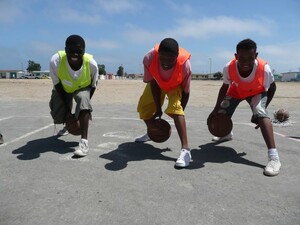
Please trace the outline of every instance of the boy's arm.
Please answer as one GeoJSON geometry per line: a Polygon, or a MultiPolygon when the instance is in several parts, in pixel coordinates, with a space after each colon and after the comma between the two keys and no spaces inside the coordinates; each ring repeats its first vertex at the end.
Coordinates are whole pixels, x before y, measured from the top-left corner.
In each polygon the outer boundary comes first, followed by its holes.
{"type": "Polygon", "coordinates": [[[63,102],[68,113],[71,114],[71,110],[68,105],[66,97],[66,93],[63,88],[62,84],[59,81],[59,83],[55,85],[55,89],[58,93],[63,102]]]}
{"type": "Polygon", "coordinates": [[[218,96],[213,112],[215,112],[219,110],[220,106],[221,103],[224,98],[225,97],[228,90],[229,86],[228,84],[223,83],[219,91],[218,96]]]}
{"type": "Polygon", "coordinates": [[[213,110],[210,114],[207,119],[207,123],[208,125],[209,121],[213,116],[213,115],[217,113],[220,108],[220,105],[222,101],[226,95],[227,91],[229,87],[229,85],[224,83],[223,83],[219,91],[217,100],[215,106],[213,110]]]}
{"type": "Polygon", "coordinates": [[[185,91],[182,91],[182,95],[181,104],[184,111],[185,109],[185,108],[187,104],[189,99],[190,93],[186,93],[185,91]]]}
{"type": "Polygon", "coordinates": [[[150,81],[151,90],[156,107],[156,112],[153,116],[152,119],[155,119],[157,117],[161,118],[162,114],[161,105],[161,90],[156,81],[156,80],[152,79],[154,80],[150,81]]]}
{"type": "Polygon", "coordinates": [[[266,107],[267,107],[273,98],[274,95],[276,91],[276,83],[275,82],[271,83],[271,84],[267,92],[267,98],[266,107]]]}

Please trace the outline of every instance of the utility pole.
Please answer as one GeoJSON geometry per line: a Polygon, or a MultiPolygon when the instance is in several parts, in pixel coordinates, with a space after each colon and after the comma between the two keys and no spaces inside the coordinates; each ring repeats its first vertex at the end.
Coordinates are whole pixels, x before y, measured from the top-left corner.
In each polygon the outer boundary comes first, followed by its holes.
{"type": "Polygon", "coordinates": [[[211,74],[212,60],[213,59],[209,58],[209,74],[211,74]]]}

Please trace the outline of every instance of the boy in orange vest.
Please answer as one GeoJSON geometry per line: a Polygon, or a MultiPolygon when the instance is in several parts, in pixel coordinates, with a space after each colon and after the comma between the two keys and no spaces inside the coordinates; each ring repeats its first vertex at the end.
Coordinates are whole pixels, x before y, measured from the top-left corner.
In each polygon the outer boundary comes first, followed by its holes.
{"type": "MultiPolygon", "coordinates": [[[[181,143],[181,153],[175,164],[178,167],[188,167],[191,160],[191,156],[187,138],[186,124],[184,110],[188,102],[190,90],[191,70],[190,60],[191,55],[184,49],[179,47],[177,41],[171,38],[166,38],[153,48],[145,55],[143,60],[144,68],[144,82],[147,84],[138,104],[137,110],[140,116],[148,128],[150,121],[158,117],[161,118],[163,113],[161,108],[164,102],[165,96],[168,95],[168,105],[165,111],[166,114],[173,118],[181,143]]],[[[143,142],[150,141],[150,137],[146,134],[135,139],[136,142],[143,142]]]]}
{"type": "MultiPolygon", "coordinates": [[[[253,114],[250,122],[257,124],[256,128],[260,127],[262,135],[267,146],[268,150],[268,163],[264,170],[264,174],[268,176],[278,176],[281,165],[275,144],[272,123],[269,117],[266,109],[273,97],[276,90],[276,86],[273,75],[269,66],[264,60],[257,58],[258,53],[256,52],[257,48],[256,43],[250,39],[245,39],[238,43],[236,49],[235,58],[226,65],[223,71],[223,84],[220,89],[215,107],[209,116],[207,122],[211,119],[214,114],[219,113],[224,113],[231,117],[240,102],[246,100],[250,106],[253,114]]],[[[224,137],[213,137],[213,141],[227,141],[232,139],[233,134],[231,133],[224,137]]]]}

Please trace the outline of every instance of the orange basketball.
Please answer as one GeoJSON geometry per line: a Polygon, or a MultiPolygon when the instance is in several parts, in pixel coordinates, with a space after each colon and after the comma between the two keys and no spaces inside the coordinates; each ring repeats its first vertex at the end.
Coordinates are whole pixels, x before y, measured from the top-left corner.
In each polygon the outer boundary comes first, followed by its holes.
{"type": "Polygon", "coordinates": [[[160,143],[164,142],[169,139],[169,138],[171,134],[171,127],[169,123],[166,120],[162,119],[156,119],[152,121],[151,122],[148,127],[147,132],[148,135],[151,140],[155,142],[160,143]]]}
{"type": "Polygon", "coordinates": [[[208,121],[208,128],[211,134],[217,137],[223,137],[227,135],[231,132],[233,125],[231,118],[225,114],[221,113],[219,113],[215,115],[208,121]]]}
{"type": "Polygon", "coordinates": [[[66,121],[65,126],[69,133],[73,135],[81,135],[81,129],[79,120],[76,118],[74,114],[70,116],[66,119],[66,121]]]}

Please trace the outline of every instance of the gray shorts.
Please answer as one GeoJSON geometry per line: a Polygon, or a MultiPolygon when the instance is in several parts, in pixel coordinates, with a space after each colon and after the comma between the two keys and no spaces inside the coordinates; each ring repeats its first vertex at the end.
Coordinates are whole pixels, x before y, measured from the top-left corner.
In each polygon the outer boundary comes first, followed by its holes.
{"type": "Polygon", "coordinates": [[[246,100],[248,103],[252,111],[253,116],[252,114],[251,122],[252,122],[256,124],[258,123],[258,118],[261,117],[268,117],[268,113],[266,109],[267,97],[267,92],[263,92],[263,93],[243,99],[237,99],[227,95],[225,97],[221,103],[219,112],[227,114],[231,118],[233,114],[237,107],[241,101],[246,100]]]}
{"type": "MultiPolygon", "coordinates": [[[[86,87],[86,88],[81,89],[71,94],[67,94],[67,99],[69,107],[70,108],[72,109],[73,105],[73,98],[76,104],[75,110],[75,114],[76,118],[78,118],[81,111],[84,110],[89,110],[91,113],[93,110],[91,105],[90,96],[90,87],[86,87]]],[[[65,108],[64,104],[59,95],[55,89],[53,89],[52,92],[51,98],[49,104],[50,109],[50,113],[53,119],[55,124],[60,124],[65,123],[66,116],[67,112],[65,108]]]]}

